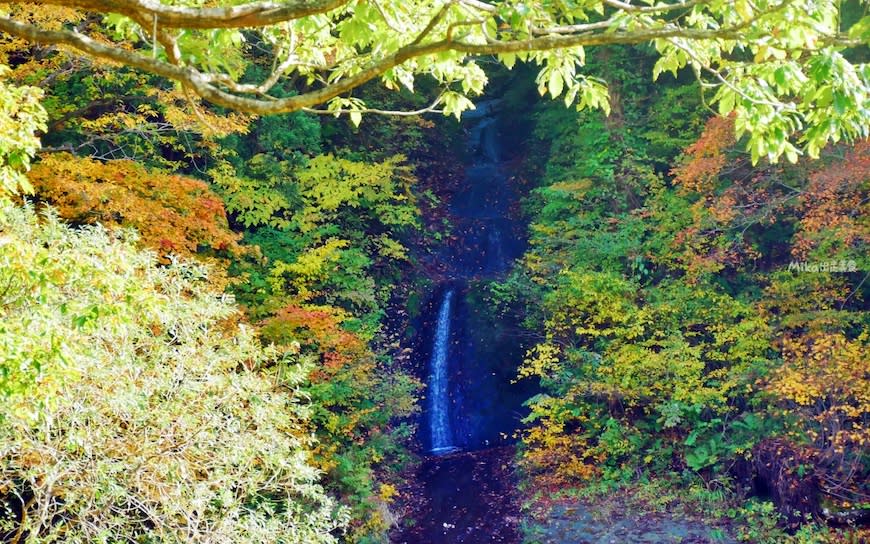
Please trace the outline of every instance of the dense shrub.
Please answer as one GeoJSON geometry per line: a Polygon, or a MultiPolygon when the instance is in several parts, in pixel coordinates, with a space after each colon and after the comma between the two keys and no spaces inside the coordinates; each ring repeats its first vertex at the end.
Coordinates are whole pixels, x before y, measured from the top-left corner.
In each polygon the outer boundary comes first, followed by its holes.
{"type": "Polygon", "coordinates": [[[180,260],[159,267],[155,254],[135,249],[133,235],[109,233],[98,225],[69,229],[50,211],[41,218],[31,209],[5,203],[0,210],[0,513],[0,539],[10,542],[281,542],[332,543],[347,517],[318,485],[319,473],[308,461],[312,438],[305,432],[308,407],[295,392],[309,370],[306,364],[261,347],[251,328],[237,323],[235,304],[208,288],[206,269],[180,260]]]}

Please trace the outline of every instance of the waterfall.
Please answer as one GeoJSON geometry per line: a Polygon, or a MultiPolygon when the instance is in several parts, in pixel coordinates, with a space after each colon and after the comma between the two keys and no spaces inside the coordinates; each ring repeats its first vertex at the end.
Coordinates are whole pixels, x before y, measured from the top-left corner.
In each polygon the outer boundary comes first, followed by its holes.
{"type": "Polygon", "coordinates": [[[498,273],[503,271],[507,265],[503,247],[503,243],[501,234],[501,230],[497,224],[493,224],[489,226],[488,239],[488,247],[486,253],[490,271],[498,273]]]}
{"type": "Polygon", "coordinates": [[[486,163],[495,164],[500,162],[500,155],[499,142],[497,138],[496,128],[496,122],[494,118],[479,122],[479,140],[480,150],[486,163]]]}
{"type": "Polygon", "coordinates": [[[431,443],[432,453],[437,454],[447,453],[455,450],[450,422],[448,388],[448,366],[449,358],[451,305],[454,292],[450,288],[445,294],[439,310],[430,362],[430,375],[429,384],[431,443]]]}

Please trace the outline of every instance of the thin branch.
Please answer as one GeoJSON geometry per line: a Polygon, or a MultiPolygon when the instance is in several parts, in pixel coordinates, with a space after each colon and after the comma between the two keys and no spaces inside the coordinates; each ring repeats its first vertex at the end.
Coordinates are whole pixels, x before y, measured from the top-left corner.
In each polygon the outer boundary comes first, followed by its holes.
{"type": "MultiPolygon", "coordinates": [[[[731,90],[742,98],[754,104],[771,106],[778,111],[784,111],[787,107],[786,103],[755,98],[745,93],[726,78],[717,70],[705,63],[695,55],[693,51],[679,43],[678,41],[669,39],[668,42],[683,51],[693,62],[698,68],[707,72],[731,90]]],[[[794,106],[788,103],[788,106],[794,106]]]]}
{"type": "Polygon", "coordinates": [[[442,6],[442,7],[432,18],[427,25],[409,45],[410,46],[414,46],[420,43],[429,35],[445,16],[450,8],[453,4],[453,2],[448,2],[442,6]]]}
{"type": "Polygon", "coordinates": [[[477,0],[458,0],[461,4],[483,11],[491,13],[495,12],[497,8],[490,4],[477,0]]]}
{"type": "Polygon", "coordinates": [[[157,40],[163,47],[169,62],[175,65],[181,64],[181,52],[176,39],[166,28],[158,28],[155,26],[157,33],[157,40]]]}
{"type": "MultiPolygon", "coordinates": [[[[454,35],[454,31],[458,28],[469,26],[474,26],[478,24],[483,25],[487,22],[482,19],[476,19],[472,20],[468,20],[455,22],[450,24],[447,29],[446,34],[446,42],[455,42],[454,35]]],[[[488,42],[491,43],[498,43],[496,42],[488,42]]]]}
{"type": "Polygon", "coordinates": [[[640,6],[631,4],[631,3],[618,0],[604,0],[604,3],[609,6],[623,11],[635,13],[663,13],[671,11],[684,9],[692,7],[696,5],[709,3],[710,0],[693,0],[683,1],[672,4],[662,4],[650,6],[640,6]]]}
{"type": "Polygon", "coordinates": [[[302,111],[313,114],[338,116],[342,114],[358,113],[384,115],[389,116],[416,116],[428,113],[443,113],[443,110],[437,108],[443,97],[442,92],[429,106],[415,110],[386,110],[374,108],[365,108],[349,110],[345,109],[332,110],[311,108],[302,108],[302,111]]]}
{"type": "Polygon", "coordinates": [[[46,132],[50,133],[62,129],[66,122],[73,118],[83,117],[95,109],[111,106],[115,104],[122,104],[141,101],[150,99],[145,96],[133,96],[120,96],[104,99],[96,99],[77,109],[68,112],[56,119],[49,120],[47,124],[48,128],[46,132]]]}
{"type": "Polygon", "coordinates": [[[304,66],[314,68],[320,68],[322,67],[310,64],[297,63],[295,56],[291,55],[276,67],[266,79],[261,84],[241,84],[224,74],[203,74],[209,81],[223,85],[232,92],[243,94],[247,94],[266,95],[278,82],[288,69],[295,66],[304,66]]]}
{"type": "MultiPolygon", "coordinates": [[[[157,0],[42,0],[41,4],[68,7],[103,13],[118,13],[134,19],[152,21],[154,16],[158,17],[160,25],[167,28],[200,29],[235,28],[246,28],[267,26],[331,11],[347,4],[349,0],[293,0],[252,2],[235,6],[202,8],[167,5],[157,0]]],[[[27,3],[20,0],[4,0],[0,3],[11,4],[27,3]]]]}
{"type": "Polygon", "coordinates": [[[374,108],[364,108],[351,110],[347,109],[332,110],[328,110],[312,108],[302,108],[302,111],[313,114],[339,116],[343,114],[357,113],[366,114],[372,114],[388,116],[417,116],[428,113],[444,113],[443,110],[430,106],[429,107],[413,110],[406,111],[402,110],[385,110],[374,108]]]}
{"type": "Polygon", "coordinates": [[[397,33],[402,34],[404,31],[398,27],[395,23],[387,14],[383,8],[377,0],[370,0],[388,27],[392,30],[397,33]]]}
{"type": "Polygon", "coordinates": [[[76,64],[77,59],[73,58],[72,60],[68,61],[60,68],[51,73],[36,84],[37,87],[44,88],[48,87],[54,80],[60,77],[74,73],[77,69],[76,64]]]}

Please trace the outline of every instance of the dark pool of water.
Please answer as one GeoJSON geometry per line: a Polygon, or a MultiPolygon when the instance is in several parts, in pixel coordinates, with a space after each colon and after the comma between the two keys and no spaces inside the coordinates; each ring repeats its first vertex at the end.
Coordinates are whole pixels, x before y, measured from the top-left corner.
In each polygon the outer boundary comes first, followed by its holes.
{"type": "Polygon", "coordinates": [[[520,542],[518,501],[512,463],[513,447],[503,447],[428,458],[421,465],[418,476],[425,489],[417,504],[417,511],[412,514],[415,519],[415,524],[402,530],[392,541],[396,544],[453,544],[457,543],[478,544],[516,544],[520,542]]]}

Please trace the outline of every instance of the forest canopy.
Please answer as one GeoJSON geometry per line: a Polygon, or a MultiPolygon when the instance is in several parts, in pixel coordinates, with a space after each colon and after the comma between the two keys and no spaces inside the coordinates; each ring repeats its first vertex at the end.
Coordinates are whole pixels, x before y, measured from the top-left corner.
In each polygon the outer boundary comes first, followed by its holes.
{"type": "Polygon", "coordinates": [[[542,502],[605,494],[634,516],[633,495],[646,507],[686,507],[740,541],[760,544],[865,542],[870,515],[870,311],[870,133],[869,2],[857,0],[588,0],[548,1],[416,0],[51,0],[31,3],[0,0],[0,542],[279,542],[384,544],[399,531],[464,529],[455,518],[419,519],[421,467],[462,456],[471,460],[472,497],[528,498],[529,509],[509,514],[480,500],[486,516],[525,526],[542,502]],[[492,363],[493,372],[454,367],[448,381],[464,412],[455,429],[490,425],[472,411],[480,405],[512,425],[482,441],[484,449],[442,459],[426,447],[436,341],[458,360],[492,363]],[[500,389],[527,386],[509,406],[500,389]],[[480,479],[480,459],[500,465],[480,479]]]}
{"type": "Polygon", "coordinates": [[[96,59],[133,67],[178,82],[184,91],[224,107],[255,114],[286,113],[302,109],[349,116],[357,124],[363,112],[386,112],[354,96],[353,89],[378,78],[387,88],[413,91],[420,76],[434,79],[441,89],[430,106],[414,111],[438,111],[456,115],[473,106],[468,97],[481,94],[487,82],[479,57],[493,55],[508,68],[518,61],[538,64],[539,93],[563,98],[567,104],[608,110],[607,71],[586,71],[586,48],[617,44],[649,44],[660,54],[652,76],[689,67],[701,83],[707,101],[723,115],[735,112],[738,133],[751,132],[748,147],[754,159],[786,157],[793,163],[803,152],[815,157],[828,142],[867,136],[869,72],[861,57],[850,55],[848,49],[862,46],[870,34],[870,17],[861,14],[864,2],[821,2],[813,0],[706,0],[650,1],[594,0],[571,2],[485,2],[480,0],[351,2],[338,0],[301,1],[218,2],[203,6],[196,2],[159,2],[151,0],[49,0],[36,7],[26,2],[10,2],[0,22],[1,31],[43,48],[62,47],[96,59]],[[289,93],[274,93],[278,83],[290,79],[289,93]]]}

